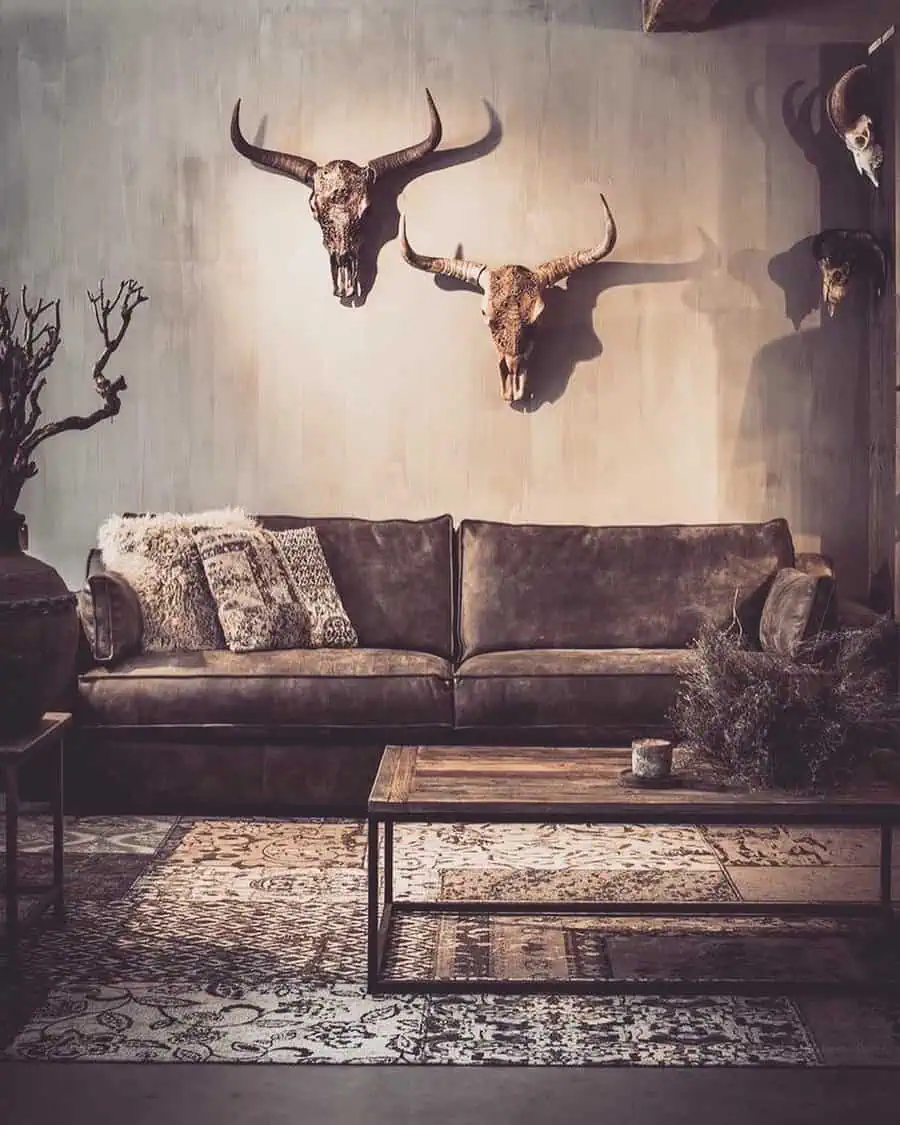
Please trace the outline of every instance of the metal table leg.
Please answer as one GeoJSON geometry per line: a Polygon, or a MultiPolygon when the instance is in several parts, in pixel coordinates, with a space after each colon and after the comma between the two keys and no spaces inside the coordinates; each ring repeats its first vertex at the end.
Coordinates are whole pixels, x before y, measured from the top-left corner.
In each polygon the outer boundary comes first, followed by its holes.
{"type": "Polygon", "coordinates": [[[368,963],[367,980],[368,990],[371,994],[377,987],[379,971],[378,944],[378,913],[379,897],[378,874],[379,826],[378,819],[370,816],[368,820],[368,868],[367,957],[368,963]]]}
{"type": "Polygon", "coordinates": [[[385,820],[384,825],[384,900],[386,904],[392,904],[394,900],[393,889],[393,858],[394,824],[393,820],[385,820]]]}
{"type": "Polygon", "coordinates": [[[64,818],[63,814],[64,802],[64,738],[60,737],[56,755],[56,775],[52,801],[53,831],[53,886],[57,893],[54,905],[54,915],[61,924],[65,919],[64,862],[64,818]]]}
{"type": "Polygon", "coordinates": [[[17,960],[19,929],[18,854],[18,829],[19,807],[18,773],[16,765],[7,765],[4,770],[6,801],[6,851],[5,874],[6,938],[6,950],[9,967],[13,969],[17,960]]]}

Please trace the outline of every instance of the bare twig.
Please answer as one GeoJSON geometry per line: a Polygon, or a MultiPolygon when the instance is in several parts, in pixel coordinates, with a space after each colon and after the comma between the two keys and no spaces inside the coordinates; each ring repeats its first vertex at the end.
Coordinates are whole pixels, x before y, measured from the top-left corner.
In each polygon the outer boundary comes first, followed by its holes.
{"type": "Polygon", "coordinates": [[[123,376],[111,381],[104,375],[105,368],[125,336],[135,309],[148,298],[135,280],[122,281],[114,299],[107,298],[101,280],[96,294],[87,292],[103,342],[103,349],[93,367],[92,378],[103,405],[87,415],[74,415],[37,427],[41,412],[39,397],[47,383],[43,373],[52,363],[60,342],[60,300],[30,302],[26,286],[21,291],[21,306],[24,322],[21,334],[17,334],[18,313],[10,317],[7,289],[0,287],[0,511],[13,509],[24,482],[38,472],[32,455],[40,443],[62,432],[87,430],[100,421],[118,414],[121,407],[120,394],[128,388],[123,376]],[[110,329],[110,318],[117,311],[121,321],[115,332],[110,329]],[[52,319],[41,322],[52,311],[52,319]]]}

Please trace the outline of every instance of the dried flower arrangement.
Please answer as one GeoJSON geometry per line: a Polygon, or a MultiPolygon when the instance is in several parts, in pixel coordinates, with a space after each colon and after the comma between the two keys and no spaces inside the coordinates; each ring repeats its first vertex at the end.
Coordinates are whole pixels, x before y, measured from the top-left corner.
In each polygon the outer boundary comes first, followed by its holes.
{"type": "Polygon", "coordinates": [[[851,776],[900,720],[900,704],[891,682],[897,649],[897,625],[887,618],[871,626],[822,633],[804,645],[796,660],[754,649],[735,626],[725,630],[704,623],[693,644],[697,660],[684,675],[669,717],[680,742],[703,755],[724,780],[757,789],[774,787],[809,792],[837,785],[851,776]]]}

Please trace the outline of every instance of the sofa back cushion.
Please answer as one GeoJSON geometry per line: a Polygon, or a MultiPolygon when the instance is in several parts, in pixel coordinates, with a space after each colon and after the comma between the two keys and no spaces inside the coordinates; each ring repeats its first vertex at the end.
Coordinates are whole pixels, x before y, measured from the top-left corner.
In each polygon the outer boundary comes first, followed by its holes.
{"type": "Polygon", "coordinates": [[[762,607],[775,573],[795,560],[788,522],[777,519],[757,524],[631,526],[535,525],[462,520],[459,537],[460,569],[459,642],[461,659],[481,652],[536,648],[681,648],[688,644],[705,618],[726,626],[735,610],[746,633],[757,641],[762,607]]]}
{"type": "Polygon", "coordinates": [[[263,526],[276,531],[314,525],[346,612],[358,635],[360,647],[416,650],[451,659],[453,638],[453,593],[452,518],[448,515],[422,520],[371,520],[347,517],[307,517],[264,515],[258,517],[263,526]]]}

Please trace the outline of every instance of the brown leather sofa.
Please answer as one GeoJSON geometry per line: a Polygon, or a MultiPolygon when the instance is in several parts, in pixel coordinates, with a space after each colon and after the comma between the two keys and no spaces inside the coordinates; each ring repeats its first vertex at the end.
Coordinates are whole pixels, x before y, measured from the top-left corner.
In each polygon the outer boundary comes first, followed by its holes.
{"type": "MultiPolygon", "coordinates": [[[[637,735],[665,732],[679,672],[693,656],[688,646],[704,617],[726,625],[736,613],[747,636],[757,637],[763,604],[776,572],[786,567],[828,571],[822,556],[796,556],[788,523],[621,527],[521,525],[466,519],[456,529],[447,515],[421,521],[261,516],[264,526],[275,529],[315,524],[342,600],[360,638],[360,648],[271,651],[235,654],[227,650],[133,653],[106,661],[87,660],[78,677],[75,711],[78,736],[69,771],[71,801],[79,810],[265,812],[318,809],[338,812],[362,810],[381,751],[386,743],[441,741],[495,744],[620,744],[637,735]]],[[[88,577],[103,573],[102,559],[95,549],[88,558],[88,577]]]]}

